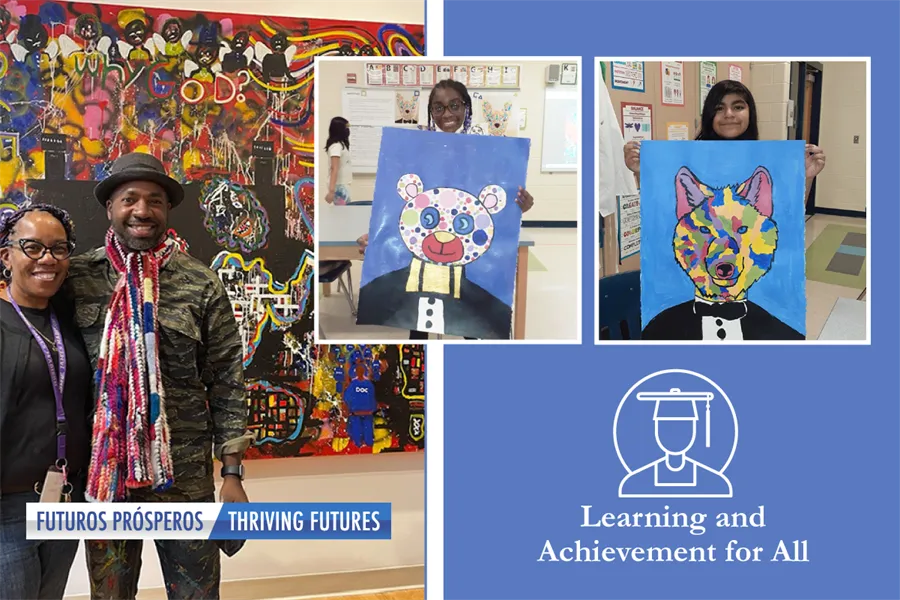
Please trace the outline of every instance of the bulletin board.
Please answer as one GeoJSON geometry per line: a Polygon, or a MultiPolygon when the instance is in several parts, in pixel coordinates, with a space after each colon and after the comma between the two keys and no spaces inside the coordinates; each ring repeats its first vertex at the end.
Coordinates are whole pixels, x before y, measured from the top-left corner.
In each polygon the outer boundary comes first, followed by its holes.
{"type": "MultiPolygon", "coordinates": [[[[622,128],[622,113],[620,108],[623,104],[649,106],[652,116],[651,131],[653,140],[667,140],[670,134],[670,126],[677,124],[683,137],[683,125],[687,124],[688,138],[693,140],[699,131],[702,108],[700,96],[701,80],[701,68],[700,59],[680,62],[683,67],[681,73],[682,79],[677,87],[684,92],[679,100],[683,105],[667,105],[662,102],[665,95],[664,70],[661,63],[656,61],[643,63],[623,62],[608,64],[610,75],[605,83],[609,90],[612,103],[617,109],[617,117],[622,128]],[[643,90],[635,89],[641,87],[636,76],[629,80],[626,75],[634,75],[633,68],[641,63],[643,90]],[[617,72],[620,76],[619,84],[615,80],[617,72]],[[626,72],[626,67],[633,70],[626,72]]],[[[606,274],[640,269],[640,253],[619,257],[619,225],[617,215],[611,215],[604,220],[604,236],[601,260],[606,274]]],[[[749,79],[750,62],[716,62],[715,67],[715,80],[720,81],[739,71],[744,79],[749,79]]],[[[704,75],[713,76],[710,65],[704,68],[704,75]]]]}
{"type": "Polygon", "coordinates": [[[519,101],[518,95],[521,73],[520,65],[458,64],[429,64],[396,62],[392,63],[366,62],[363,85],[344,87],[342,91],[342,114],[350,121],[352,130],[351,161],[353,173],[372,174],[376,173],[383,127],[425,128],[428,122],[427,99],[432,87],[441,80],[450,79],[461,81],[469,89],[473,104],[473,123],[480,124],[497,135],[518,136],[519,101]]]}

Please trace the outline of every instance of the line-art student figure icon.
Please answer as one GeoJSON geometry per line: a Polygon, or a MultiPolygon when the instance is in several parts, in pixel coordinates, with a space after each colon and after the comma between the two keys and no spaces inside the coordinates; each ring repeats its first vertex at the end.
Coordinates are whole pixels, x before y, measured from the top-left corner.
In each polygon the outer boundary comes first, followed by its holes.
{"type": "Polygon", "coordinates": [[[706,402],[706,448],[710,447],[710,402],[716,397],[711,392],[683,392],[675,387],[666,392],[641,392],[637,394],[637,400],[656,402],[654,417],[656,441],[664,456],[632,472],[621,481],[619,488],[619,497],[661,497],[732,498],[732,487],[728,478],[718,471],[690,458],[687,454],[695,443],[698,417],[696,402],[706,402]]]}

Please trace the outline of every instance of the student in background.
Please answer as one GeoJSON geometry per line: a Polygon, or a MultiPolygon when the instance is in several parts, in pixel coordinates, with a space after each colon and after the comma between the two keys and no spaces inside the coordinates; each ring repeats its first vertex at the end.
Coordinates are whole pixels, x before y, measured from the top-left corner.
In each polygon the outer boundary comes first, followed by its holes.
{"type": "Polygon", "coordinates": [[[339,205],[345,205],[350,203],[351,199],[349,187],[352,181],[352,170],[350,152],[350,133],[348,121],[342,117],[334,117],[331,121],[329,128],[329,136],[326,143],[325,149],[329,159],[329,183],[328,192],[325,197],[327,203],[339,205]]]}
{"type": "Polygon", "coordinates": [[[74,245],[74,229],[68,214],[59,207],[35,204],[0,218],[0,277],[5,285],[0,290],[0,441],[0,545],[0,599],[39,598],[62,598],[79,544],[77,540],[26,540],[26,503],[42,501],[60,502],[64,499],[82,502],[91,447],[92,371],[85,344],[75,324],[73,307],[58,292],[67,276],[74,245]]]}
{"type": "MultiPolygon", "coordinates": [[[[433,87],[430,93],[428,101],[428,121],[427,130],[448,133],[458,133],[476,135],[489,135],[488,131],[480,125],[472,123],[473,107],[471,97],[465,85],[460,82],[452,80],[442,80],[433,87]]],[[[516,202],[524,213],[533,207],[534,199],[524,188],[520,187],[516,198],[516,202]]],[[[368,234],[364,234],[357,241],[359,248],[360,254],[364,254],[368,243],[368,234]]],[[[428,339],[428,334],[424,332],[410,331],[410,339],[428,339]]]]}
{"type": "MultiPolygon", "coordinates": [[[[752,95],[747,87],[738,81],[724,80],[719,82],[711,88],[704,104],[701,119],[701,129],[695,139],[705,141],[732,140],[759,140],[756,105],[752,95]]],[[[824,169],[826,157],[823,150],[816,145],[806,144],[806,196],[808,197],[813,179],[824,169]]],[[[640,142],[630,142],[624,145],[624,154],[627,167],[636,174],[640,174],[640,142]]]]}

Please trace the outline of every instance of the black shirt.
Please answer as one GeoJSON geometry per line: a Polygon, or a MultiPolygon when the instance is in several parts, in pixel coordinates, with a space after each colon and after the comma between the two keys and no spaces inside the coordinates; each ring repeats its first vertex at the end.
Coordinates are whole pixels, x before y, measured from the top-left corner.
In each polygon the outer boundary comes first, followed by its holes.
{"type": "MultiPolygon", "coordinates": [[[[43,483],[47,470],[57,460],[56,412],[55,399],[46,360],[38,344],[11,304],[5,300],[0,300],[0,427],[0,493],[7,494],[32,490],[37,482],[43,483]]],[[[90,413],[93,402],[91,392],[91,366],[81,336],[67,311],[57,310],[67,356],[67,368],[63,402],[68,428],[66,451],[69,471],[73,478],[85,474],[89,462],[91,435],[90,413]]],[[[40,310],[21,307],[23,313],[35,328],[49,339],[53,340],[49,309],[40,310]]],[[[48,344],[54,364],[59,359],[48,344]]]]}

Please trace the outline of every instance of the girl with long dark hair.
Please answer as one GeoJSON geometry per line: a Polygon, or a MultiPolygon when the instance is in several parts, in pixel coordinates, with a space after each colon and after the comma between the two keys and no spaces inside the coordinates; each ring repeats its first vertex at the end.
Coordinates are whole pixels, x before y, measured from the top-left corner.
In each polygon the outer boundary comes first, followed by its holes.
{"type": "MultiPolygon", "coordinates": [[[[740,82],[729,80],[723,80],[715,84],[711,89],[704,103],[701,119],[701,128],[695,139],[703,141],[742,140],[759,140],[756,105],[750,90],[740,82]]],[[[826,159],[824,151],[816,145],[806,144],[806,193],[808,197],[812,181],[824,168],[826,159]]],[[[630,142],[624,145],[624,153],[626,165],[635,174],[640,174],[640,142],[630,142]]]]}
{"type": "Polygon", "coordinates": [[[326,142],[325,149],[329,159],[329,187],[325,198],[326,202],[339,205],[345,205],[350,203],[351,199],[349,186],[352,182],[352,170],[350,152],[350,135],[349,122],[344,117],[334,117],[331,121],[329,128],[329,136],[326,142]]]}

